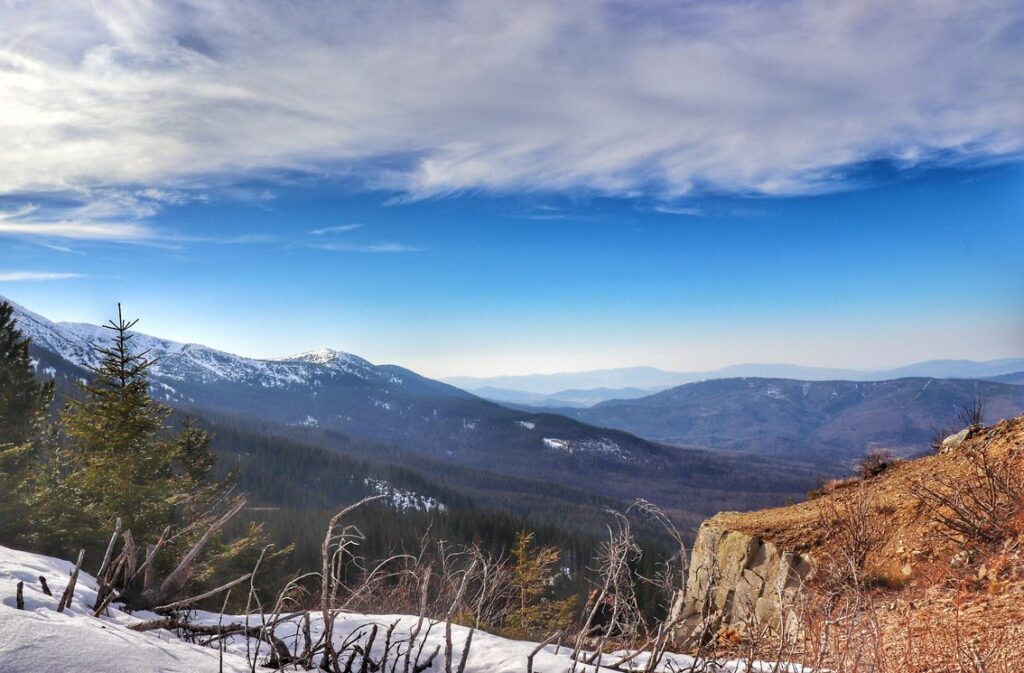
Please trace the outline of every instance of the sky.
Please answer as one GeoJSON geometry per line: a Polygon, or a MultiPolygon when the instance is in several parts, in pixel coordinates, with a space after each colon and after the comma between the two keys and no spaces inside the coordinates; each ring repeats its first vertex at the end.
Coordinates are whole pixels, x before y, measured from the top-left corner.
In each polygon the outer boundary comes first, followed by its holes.
{"type": "Polygon", "coordinates": [[[521,374],[638,365],[697,371],[750,361],[877,369],[932,358],[988,359],[1024,355],[1024,9],[1020,2],[485,2],[14,2],[0,6],[0,294],[55,320],[103,322],[122,302],[144,332],[261,358],[331,347],[435,376],[521,374]]]}

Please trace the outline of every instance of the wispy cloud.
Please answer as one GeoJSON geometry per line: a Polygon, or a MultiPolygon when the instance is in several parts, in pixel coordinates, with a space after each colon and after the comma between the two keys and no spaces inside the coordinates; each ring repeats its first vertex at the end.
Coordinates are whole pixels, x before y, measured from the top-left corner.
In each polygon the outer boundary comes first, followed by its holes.
{"type": "Polygon", "coordinates": [[[371,243],[367,244],[345,243],[332,243],[316,244],[310,247],[322,250],[337,252],[391,253],[397,253],[416,252],[421,251],[421,248],[404,244],[391,242],[384,243],[371,243]]]}
{"type": "Polygon", "coordinates": [[[365,226],[361,223],[351,223],[342,225],[320,228],[312,230],[309,233],[316,236],[321,236],[326,234],[350,232],[365,226]]]}
{"type": "MultiPolygon", "coordinates": [[[[46,204],[28,203],[11,210],[0,210],[0,236],[12,236],[46,241],[63,240],[125,242],[149,242],[159,238],[158,232],[143,220],[157,213],[156,208],[129,195],[108,191],[103,193],[89,193],[76,195],[70,198],[65,195],[60,199],[46,204]]],[[[69,251],[66,247],[58,244],[55,249],[69,251]]]]}
{"type": "Polygon", "coordinates": [[[81,278],[86,277],[85,275],[76,273],[50,272],[16,271],[0,271],[0,282],[27,282],[56,281],[81,278]]]}
{"type": "Polygon", "coordinates": [[[10,91],[0,122],[0,194],[134,185],[139,209],[175,204],[192,187],[230,182],[232,176],[289,171],[344,174],[416,197],[473,189],[504,191],[577,189],[670,198],[696,189],[773,194],[803,193],[845,186],[849,167],[882,159],[900,166],[1004,160],[1024,152],[1024,115],[1020,114],[1024,53],[1020,32],[1024,6],[1018,1],[875,3],[852,0],[641,2],[554,3],[538,0],[510,3],[453,0],[442,3],[312,3],[299,16],[285,3],[216,1],[122,5],[71,0],[60,3],[6,3],[0,11],[0,89],[10,91]]]}

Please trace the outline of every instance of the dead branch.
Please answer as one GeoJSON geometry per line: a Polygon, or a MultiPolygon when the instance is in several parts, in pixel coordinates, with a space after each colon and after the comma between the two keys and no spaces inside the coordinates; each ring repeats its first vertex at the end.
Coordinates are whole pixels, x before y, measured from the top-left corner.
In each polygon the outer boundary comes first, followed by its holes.
{"type": "Polygon", "coordinates": [[[165,605],[154,608],[154,612],[160,613],[172,611],[186,605],[190,605],[211,597],[231,588],[251,578],[252,573],[247,573],[232,581],[214,589],[208,591],[196,596],[184,599],[165,605]]]}
{"type": "Polygon", "coordinates": [[[85,550],[81,549],[78,556],[76,564],[72,573],[68,584],[60,600],[57,611],[61,612],[70,605],[74,592],[78,577],[84,557],[85,550]]]}
{"type": "Polygon", "coordinates": [[[544,648],[549,645],[562,635],[562,631],[557,631],[536,646],[527,657],[527,673],[533,673],[533,665],[534,657],[544,648]]]}
{"type": "Polygon", "coordinates": [[[241,497],[234,507],[209,526],[202,536],[197,540],[189,551],[177,566],[164,580],[161,584],[158,593],[150,598],[155,602],[160,602],[179,593],[184,587],[190,575],[194,563],[212,537],[216,533],[234,518],[244,507],[247,501],[241,497]]]}

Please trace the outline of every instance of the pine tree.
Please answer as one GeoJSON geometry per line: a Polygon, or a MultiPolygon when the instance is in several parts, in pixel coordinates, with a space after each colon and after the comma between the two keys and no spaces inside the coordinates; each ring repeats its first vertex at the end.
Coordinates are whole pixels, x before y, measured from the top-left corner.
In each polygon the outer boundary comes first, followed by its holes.
{"type": "MultiPolygon", "coordinates": [[[[94,380],[82,386],[82,396],[69,401],[62,418],[64,431],[69,441],[76,467],[69,480],[84,501],[91,525],[100,530],[111,526],[119,515],[139,540],[155,539],[163,528],[172,523],[172,511],[187,494],[188,480],[174,470],[180,453],[178,443],[166,436],[171,409],[152,400],[146,372],[153,363],[146,352],[135,353],[130,345],[134,336],[130,331],[137,321],[126,322],[118,306],[118,320],[104,326],[113,333],[112,345],[96,348],[100,361],[93,371],[94,380]]],[[[97,531],[85,530],[80,535],[91,538],[97,531]]]]}
{"type": "Polygon", "coordinates": [[[155,542],[167,526],[177,531],[173,543],[167,544],[168,556],[172,558],[175,546],[184,547],[201,531],[205,520],[219,513],[229,501],[230,480],[215,481],[210,478],[215,463],[208,434],[187,418],[178,434],[170,427],[171,408],[152,399],[147,372],[154,363],[147,351],[136,352],[132,347],[134,321],[125,321],[119,304],[117,319],[104,326],[113,334],[109,344],[95,347],[100,361],[92,368],[93,379],[80,387],[80,395],[69,400],[61,416],[62,442],[48,453],[38,471],[32,504],[38,519],[37,546],[52,551],[95,547],[103,543],[118,517],[140,543],[155,542]]]}
{"type": "Polygon", "coordinates": [[[26,513],[25,501],[29,478],[28,471],[30,462],[39,449],[49,408],[53,395],[53,383],[39,383],[34,376],[34,367],[29,352],[29,339],[24,337],[16,325],[11,304],[0,301],[0,540],[11,541],[25,530],[26,513]]]}
{"type": "Polygon", "coordinates": [[[552,632],[565,626],[572,618],[572,612],[576,603],[575,596],[562,600],[553,600],[550,595],[552,588],[560,574],[556,570],[560,555],[556,547],[533,548],[534,533],[521,531],[517,536],[512,552],[514,562],[512,583],[518,604],[507,620],[506,635],[526,638],[552,632]]]}

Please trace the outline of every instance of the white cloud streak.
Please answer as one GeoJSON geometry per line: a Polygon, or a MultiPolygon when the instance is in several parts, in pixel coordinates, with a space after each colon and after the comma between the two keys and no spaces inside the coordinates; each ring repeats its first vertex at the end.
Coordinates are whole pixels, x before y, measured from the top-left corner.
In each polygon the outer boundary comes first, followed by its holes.
{"type": "Polygon", "coordinates": [[[316,249],[335,252],[353,252],[376,253],[395,253],[416,252],[422,250],[417,247],[399,243],[387,242],[389,243],[372,243],[366,244],[344,243],[332,243],[318,244],[311,246],[316,249]]]}
{"type": "Polygon", "coordinates": [[[74,273],[50,272],[16,271],[0,271],[0,282],[28,282],[57,281],[87,277],[82,274],[74,273]]]}
{"type": "Polygon", "coordinates": [[[353,231],[364,226],[362,223],[354,223],[349,224],[320,228],[312,230],[309,233],[316,236],[320,236],[333,233],[343,233],[353,231]]]}
{"type": "MultiPolygon", "coordinates": [[[[1019,156],[1024,148],[1024,5],[1014,0],[912,0],[898,4],[879,0],[710,2],[641,1],[634,3],[453,0],[431,3],[309,1],[299,11],[289,3],[213,0],[174,3],[61,1],[4,3],[0,16],[0,194],[135,185],[148,205],[173,203],[184,190],[261,171],[297,170],[360,176],[369,186],[395,189],[414,198],[469,189],[504,191],[584,188],[622,195],[641,193],[667,198],[703,189],[742,193],[800,194],[843,186],[848,167],[880,158],[908,166],[934,162],[990,161],[1019,156]]],[[[48,228],[52,235],[69,230],[59,221],[48,228]]]]}
{"type": "Polygon", "coordinates": [[[79,201],[43,208],[32,203],[10,211],[0,211],[0,235],[38,239],[90,240],[114,242],[144,242],[156,239],[159,234],[144,222],[119,219],[125,217],[143,218],[155,214],[156,210],[118,194],[112,196],[108,194],[78,197],[79,201]]]}

